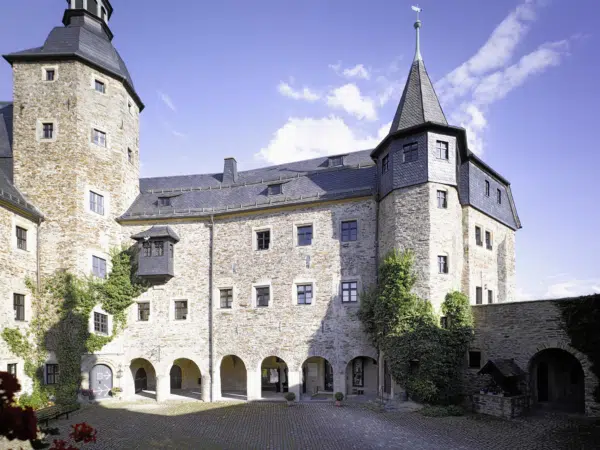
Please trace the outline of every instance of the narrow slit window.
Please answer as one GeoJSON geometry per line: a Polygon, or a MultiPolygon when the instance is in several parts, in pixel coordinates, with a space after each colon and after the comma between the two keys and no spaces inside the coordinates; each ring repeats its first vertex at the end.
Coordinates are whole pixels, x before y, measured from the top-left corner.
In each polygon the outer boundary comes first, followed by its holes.
{"type": "Polygon", "coordinates": [[[146,302],[142,302],[144,303],[138,303],[138,321],[149,321],[150,315],[150,303],[146,302]]]}
{"type": "Polygon", "coordinates": [[[25,321],[25,295],[15,293],[13,295],[14,317],[15,321],[25,321]]]}
{"type": "Polygon", "coordinates": [[[27,230],[21,227],[17,226],[16,228],[17,248],[21,250],[27,250],[27,230]]]}

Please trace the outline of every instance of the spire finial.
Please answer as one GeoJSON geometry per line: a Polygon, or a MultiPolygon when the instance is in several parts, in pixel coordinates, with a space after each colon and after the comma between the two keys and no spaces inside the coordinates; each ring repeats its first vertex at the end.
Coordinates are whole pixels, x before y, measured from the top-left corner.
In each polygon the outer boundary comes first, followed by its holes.
{"type": "Polygon", "coordinates": [[[416,48],[414,60],[415,61],[423,60],[422,59],[420,52],[420,37],[419,30],[421,26],[421,22],[419,19],[419,14],[422,10],[420,7],[416,6],[411,6],[412,10],[416,12],[417,18],[416,23],[415,21],[414,25],[416,32],[416,48]]]}

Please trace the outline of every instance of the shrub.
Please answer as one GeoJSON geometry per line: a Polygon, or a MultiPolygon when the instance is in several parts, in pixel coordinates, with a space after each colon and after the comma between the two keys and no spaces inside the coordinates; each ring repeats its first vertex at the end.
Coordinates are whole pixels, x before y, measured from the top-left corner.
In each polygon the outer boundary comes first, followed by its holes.
{"type": "Polygon", "coordinates": [[[288,401],[290,402],[295,400],[295,393],[291,392],[288,392],[284,394],[284,398],[288,401]]]}
{"type": "Polygon", "coordinates": [[[344,397],[343,393],[339,392],[336,392],[334,395],[335,400],[337,401],[341,401],[345,398],[344,397]]]}
{"type": "Polygon", "coordinates": [[[464,411],[462,407],[456,405],[442,406],[437,406],[429,405],[422,408],[419,412],[423,415],[429,417],[439,417],[456,416],[460,416],[464,415],[464,411]]]}

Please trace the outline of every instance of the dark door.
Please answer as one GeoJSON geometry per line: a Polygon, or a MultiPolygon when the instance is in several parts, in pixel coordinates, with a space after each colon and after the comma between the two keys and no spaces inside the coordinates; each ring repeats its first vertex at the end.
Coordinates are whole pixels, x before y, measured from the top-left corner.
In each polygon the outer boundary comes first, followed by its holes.
{"type": "Polygon", "coordinates": [[[104,398],[108,397],[113,386],[112,371],[108,366],[104,365],[97,365],[92,368],[90,375],[90,387],[93,391],[94,398],[104,398]]]}
{"type": "Polygon", "coordinates": [[[170,371],[170,375],[171,389],[181,389],[182,387],[182,373],[181,368],[177,365],[173,365],[170,371]]]}
{"type": "Polygon", "coordinates": [[[325,391],[333,391],[333,369],[329,362],[325,359],[325,364],[324,383],[325,391]]]}
{"type": "Polygon", "coordinates": [[[143,390],[147,390],[147,377],[146,372],[144,368],[141,368],[136,371],[135,380],[135,393],[139,392],[143,390]]]}
{"type": "Polygon", "coordinates": [[[306,366],[303,366],[302,369],[302,393],[306,394],[306,390],[307,388],[306,384],[307,370],[306,366]]]}
{"type": "Polygon", "coordinates": [[[548,401],[549,397],[548,386],[548,365],[544,362],[539,362],[537,370],[537,386],[538,402],[544,402],[548,401]]]}

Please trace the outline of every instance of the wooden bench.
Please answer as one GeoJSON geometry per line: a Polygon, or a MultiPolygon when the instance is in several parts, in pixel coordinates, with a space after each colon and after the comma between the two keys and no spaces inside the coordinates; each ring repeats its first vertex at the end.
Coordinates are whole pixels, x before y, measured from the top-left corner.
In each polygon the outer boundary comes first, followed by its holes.
{"type": "Polygon", "coordinates": [[[64,415],[68,419],[70,413],[79,409],[79,405],[74,404],[72,405],[57,405],[43,408],[36,411],[36,415],[38,423],[45,422],[47,428],[49,420],[57,419],[64,415]]]}

